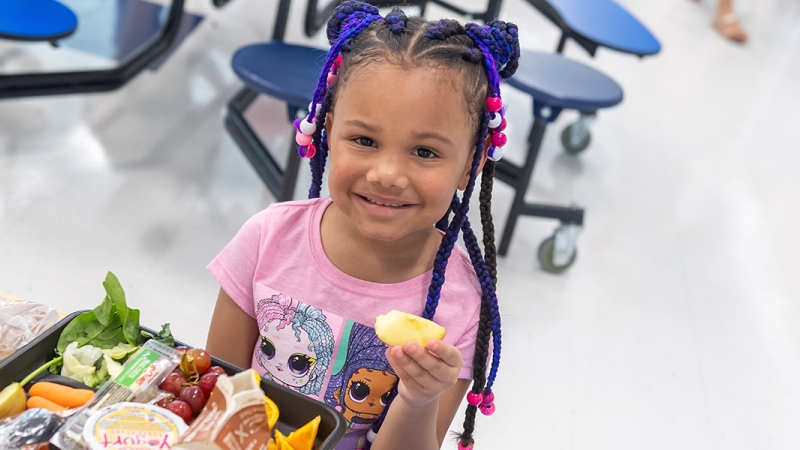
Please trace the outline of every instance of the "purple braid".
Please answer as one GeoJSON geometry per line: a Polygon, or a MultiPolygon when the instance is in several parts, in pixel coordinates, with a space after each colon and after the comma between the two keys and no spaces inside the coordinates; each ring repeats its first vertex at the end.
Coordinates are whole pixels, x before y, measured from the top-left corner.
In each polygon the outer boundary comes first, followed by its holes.
{"type": "Polygon", "coordinates": [[[435,258],[431,284],[429,288],[426,304],[423,314],[424,318],[432,320],[438,305],[441,289],[445,279],[446,266],[461,227],[468,213],[470,200],[474,187],[478,169],[483,155],[490,117],[488,113],[483,113],[480,125],[469,180],[461,199],[454,212],[454,217],[448,228],[435,258]]]}
{"type": "Polygon", "coordinates": [[[327,77],[335,60],[342,52],[347,50],[354,39],[375,20],[382,20],[378,8],[368,4],[348,0],[338,7],[328,24],[327,34],[332,46],[324,63],[311,101],[309,115],[312,120],[316,117],[316,105],[322,105],[317,128],[312,137],[317,153],[311,158],[310,165],[312,176],[312,182],[309,192],[309,198],[319,198],[328,150],[328,144],[325,129],[325,122],[332,105],[331,98],[332,89],[328,89],[327,77]]]}
{"type": "Polygon", "coordinates": [[[311,158],[310,165],[312,176],[312,182],[309,191],[309,198],[319,198],[321,193],[323,175],[325,169],[325,165],[329,149],[325,128],[325,124],[331,104],[330,99],[330,92],[323,100],[317,127],[313,136],[313,141],[317,149],[317,153],[311,158]]]}

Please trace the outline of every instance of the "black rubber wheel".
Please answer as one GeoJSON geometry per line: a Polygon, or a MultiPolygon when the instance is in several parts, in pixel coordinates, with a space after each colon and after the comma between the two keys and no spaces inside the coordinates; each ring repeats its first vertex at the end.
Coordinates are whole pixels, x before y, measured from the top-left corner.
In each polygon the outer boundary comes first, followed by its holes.
{"type": "Polygon", "coordinates": [[[556,237],[552,236],[542,241],[537,251],[538,258],[543,270],[552,273],[561,273],[568,269],[575,261],[577,254],[577,250],[573,252],[568,262],[563,265],[555,265],[553,261],[554,246],[556,237]]]}
{"type": "Polygon", "coordinates": [[[561,134],[561,141],[564,148],[566,152],[572,155],[577,155],[584,151],[589,145],[591,141],[591,133],[587,132],[585,136],[577,145],[573,145],[571,139],[570,139],[573,127],[576,125],[572,124],[566,127],[565,127],[561,134]]]}

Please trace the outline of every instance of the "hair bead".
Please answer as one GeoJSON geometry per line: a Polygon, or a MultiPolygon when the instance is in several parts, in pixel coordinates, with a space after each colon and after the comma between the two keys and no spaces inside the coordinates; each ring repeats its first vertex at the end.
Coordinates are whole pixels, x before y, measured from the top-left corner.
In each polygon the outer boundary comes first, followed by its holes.
{"type": "Polygon", "coordinates": [[[492,96],[494,97],[488,97],[486,101],[487,109],[489,112],[493,112],[496,113],[500,111],[502,107],[502,100],[501,98],[492,96]]]}
{"type": "Polygon", "coordinates": [[[481,413],[486,416],[490,416],[496,412],[496,409],[494,403],[490,403],[489,405],[482,404],[478,407],[481,413]]]}
{"type": "Polygon", "coordinates": [[[465,444],[460,441],[459,441],[457,445],[457,449],[460,450],[473,450],[473,446],[471,443],[467,444],[465,444]]]}
{"type": "Polygon", "coordinates": [[[504,119],[499,113],[491,113],[491,118],[487,126],[491,129],[495,129],[499,127],[504,119]]]}
{"type": "Polygon", "coordinates": [[[316,123],[310,119],[310,117],[305,118],[307,119],[301,120],[299,127],[299,131],[304,134],[311,136],[316,130],[316,123]]]}
{"type": "Polygon", "coordinates": [[[312,141],[312,136],[303,133],[299,131],[296,134],[296,141],[298,145],[303,146],[308,146],[312,141]]]}
{"type": "Polygon", "coordinates": [[[491,146],[488,151],[487,155],[488,159],[489,159],[496,162],[503,158],[503,151],[501,147],[499,147],[491,146]]]}
{"type": "Polygon", "coordinates": [[[484,398],[482,393],[480,393],[468,392],[466,397],[468,404],[474,406],[478,406],[483,403],[484,398]]]}
{"type": "Polygon", "coordinates": [[[503,147],[507,142],[507,137],[504,133],[498,132],[494,133],[492,133],[491,138],[491,142],[493,146],[498,147],[503,147]]]}

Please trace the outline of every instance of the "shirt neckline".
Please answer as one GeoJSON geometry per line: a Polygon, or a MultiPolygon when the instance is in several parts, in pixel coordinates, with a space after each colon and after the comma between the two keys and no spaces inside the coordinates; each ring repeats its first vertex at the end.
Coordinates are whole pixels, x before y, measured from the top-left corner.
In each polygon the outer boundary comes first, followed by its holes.
{"type": "Polygon", "coordinates": [[[349,275],[343,272],[331,262],[325,253],[321,239],[321,220],[326,209],[333,203],[329,197],[315,202],[310,216],[308,225],[310,230],[309,237],[312,256],[319,274],[338,287],[356,294],[367,295],[378,298],[391,299],[395,298],[400,294],[407,294],[418,293],[424,296],[427,292],[432,274],[431,270],[405,281],[394,283],[379,283],[362,280],[349,275]]]}

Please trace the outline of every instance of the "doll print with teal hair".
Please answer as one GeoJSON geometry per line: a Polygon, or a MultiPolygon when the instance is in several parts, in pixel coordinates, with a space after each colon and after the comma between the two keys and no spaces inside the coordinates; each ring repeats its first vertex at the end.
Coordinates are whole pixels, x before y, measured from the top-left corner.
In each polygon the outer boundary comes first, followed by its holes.
{"type": "Polygon", "coordinates": [[[282,294],[277,294],[257,302],[256,317],[260,333],[260,339],[255,350],[257,361],[262,370],[262,376],[306,395],[320,397],[326,373],[331,360],[335,342],[333,333],[324,313],[319,309],[282,294]]]}

